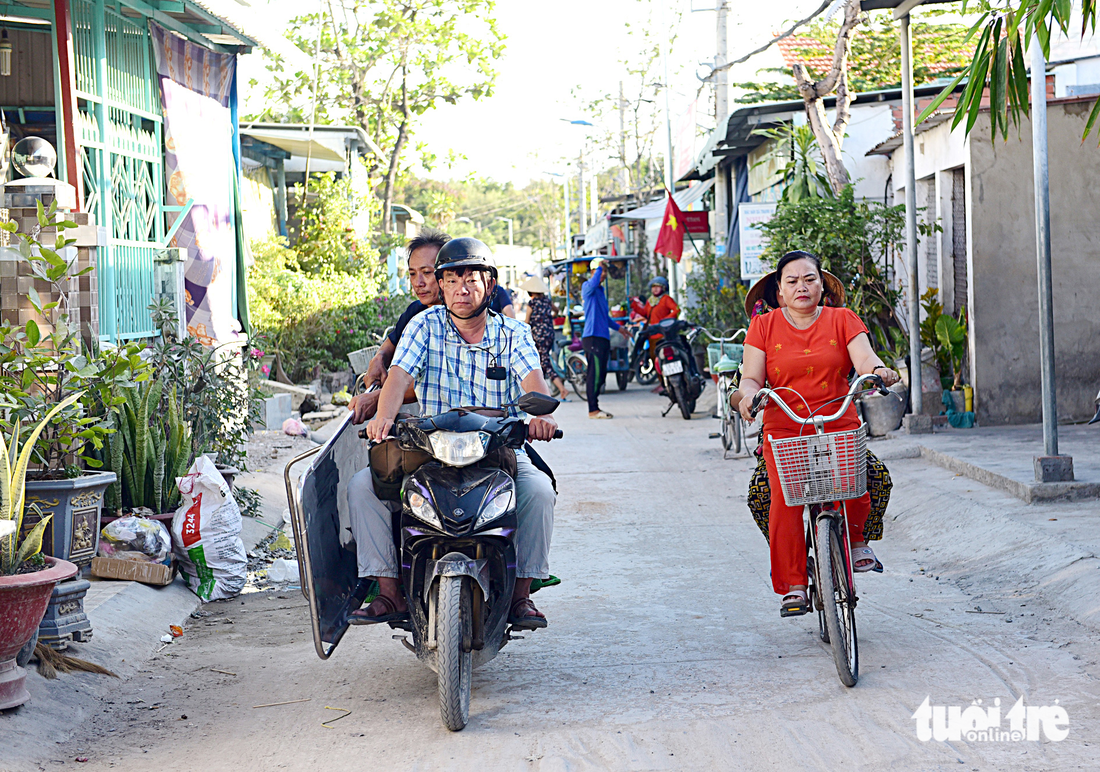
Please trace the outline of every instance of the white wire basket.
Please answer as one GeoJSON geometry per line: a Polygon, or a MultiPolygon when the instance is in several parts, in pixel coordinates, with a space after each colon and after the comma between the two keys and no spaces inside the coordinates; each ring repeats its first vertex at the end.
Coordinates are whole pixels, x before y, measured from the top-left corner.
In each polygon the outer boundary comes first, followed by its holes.
{"type": "Polygon", "coordinates": [[[856,430],[775,440],[769,437],[786,504],[790,506],[797,506],[858,498],[866,492],[866,470],[867,456],[865,427],[861,426],[856,430]]]}
{"type": "Polygon", "coordinates": [[[370,361],[380,349],[380,346],[372,346],[349,352],[347,356],[353,370],[357,375],[365,373],[370,361]]]}

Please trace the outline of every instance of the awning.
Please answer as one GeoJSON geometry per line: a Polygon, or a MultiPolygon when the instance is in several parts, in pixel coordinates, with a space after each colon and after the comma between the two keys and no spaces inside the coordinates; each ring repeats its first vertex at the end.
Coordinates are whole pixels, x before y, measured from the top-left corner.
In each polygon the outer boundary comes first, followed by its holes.
{"type": "MultiPolygon", "coordinates": [[[[638,220],[657,219],[663,216],[666,205],[666,199],[660,199],[633,210],[611,216],[611,220],[638,220]]],[[[713,187],[714,179],[712,178],[704,182],[673,193],[673,197],[679,209],[685,209],[701,199],[703,195],[713,187]]]]}
{"type": "Polygon", "coordinates": [[[609,219],[604,217],[594,226],[587,231],[582,252],[587,253],[594,252],[612,243],[609,219]]]}
{"type": "Polygon", "coordinates": [[[315,140],[290,138],[284,135],[260,132],[250,129],[242,129],[241,134],[267,143],[284,150],[294,156],[304,158],[308,156],[315,160],[326,161],[343,164],[347,160],[340,154],[315,140]]]}

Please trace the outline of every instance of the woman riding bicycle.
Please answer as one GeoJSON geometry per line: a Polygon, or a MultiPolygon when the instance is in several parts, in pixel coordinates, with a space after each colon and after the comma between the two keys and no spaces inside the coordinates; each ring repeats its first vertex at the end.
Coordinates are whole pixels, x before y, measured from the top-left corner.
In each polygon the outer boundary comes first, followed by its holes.
{"type": "MultiPolygon", "coordinates": [[[[793,397],[786,400],[795,412],[806,418],[818,412],[827,414],[848,391],[848,374],[854,369],[858,375],[877,373],[888,387],[899,380],[898,374],[885,366],[872,349],[867,327],[850,309],[822,306],[824,291],[820,260],[809,252],[795,251],[782,256],[774,273],[781,309],[752,319],[745,342],[738,409],[745,421],[750,423],[753,398],[766,382],[774,389],[788,388],[798,392],[803,400],[793,397]]],[[[772,584],[776,593],[782,595],[781,616],[792,616],[808,613],[806,548],[801,507],[788,507],[781,495],[771,495],[769,521],[772,584]]],[[[855,572],[871,571],[878,562],[862,536],[871,501],[867,493],[846,503],[855,572]]],[[[801,436],[804,428],[789,419],[775,404],[763,410],[764,451],[771,490],[782,491],[768,436],[777,439],[801,436]]],[[[857,429],[860,423],[853,404],[844,416],[829,425],[829,432],[857,429]]]]}

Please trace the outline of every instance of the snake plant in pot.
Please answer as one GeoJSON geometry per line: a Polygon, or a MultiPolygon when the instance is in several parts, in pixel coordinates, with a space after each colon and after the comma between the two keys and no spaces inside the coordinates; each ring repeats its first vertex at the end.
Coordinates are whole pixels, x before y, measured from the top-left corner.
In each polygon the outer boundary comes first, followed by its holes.
{"type": "Polygon", "coordinates": [[[25,703],[30,697],[25,687],[25,673],[16,660],[18,654],[36,633],[56,584],[76,575],[77,566],[67,561],[41,554],[43,538],[51,516],[41,514],[34,503],[27,504],[25,484],[27,470],[36,443],[48,422],[79,399],[82,394],[76,393],[54,406],[26,437],[20,450],[21,423],[16,421],[8,438],[0,431],[0,711],[25,703]],[[24,512],[29,508],[40,516],[28,530],[23,529],[24,512]]]}
{"type": "Polygon", "coordinates": [[[148,514],[168,520],[181,499],[174,480],[185,475],[193,459],[191,432],[188,422],[181,417],[175,386],[166,385],[159,377],[134,386],[121,388],[123,400],[119,407],[117,430],[108,437],[108,451],[105,455],[105,466],[115,472],[119,480],[108,488],[106,494],[106,508],[112,513],[148,510],[148,514]]]}

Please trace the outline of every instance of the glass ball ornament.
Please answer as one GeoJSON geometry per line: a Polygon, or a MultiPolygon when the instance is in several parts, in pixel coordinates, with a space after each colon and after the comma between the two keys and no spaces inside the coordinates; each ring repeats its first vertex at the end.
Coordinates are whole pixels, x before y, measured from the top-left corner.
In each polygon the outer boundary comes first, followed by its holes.
{"type": "Polygon", "coordinates": [[[28,177],[44,178],[52,174],[57,162],[57,154],[52,145],[46,140],[39,137],[27,137],[18,141],[12,149],[12,162],[17,172],[28,177]]]}

